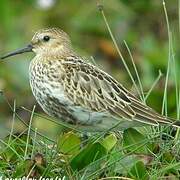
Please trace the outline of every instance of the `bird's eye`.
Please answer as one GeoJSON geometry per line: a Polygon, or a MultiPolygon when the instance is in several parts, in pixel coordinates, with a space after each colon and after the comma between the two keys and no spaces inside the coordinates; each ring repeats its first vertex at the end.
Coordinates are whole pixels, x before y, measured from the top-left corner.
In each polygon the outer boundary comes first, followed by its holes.
{"type": "Polygon", "coordinates": [[[50,37],[48,36],[44,36],[43,39],[46,43],[47,42],[50,40],[50,37]]]}

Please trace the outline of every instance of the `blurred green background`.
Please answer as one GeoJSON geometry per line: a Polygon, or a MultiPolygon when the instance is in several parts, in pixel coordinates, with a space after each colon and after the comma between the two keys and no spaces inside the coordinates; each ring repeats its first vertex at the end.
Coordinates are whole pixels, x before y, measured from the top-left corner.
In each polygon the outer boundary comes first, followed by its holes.
{"type": "MultiPolygon", "coordinates": [[[[99,67],[103,69],[112,75],[134,93],[137,94],[118,54],[114,46],[104,22],[102,16],[97,7],[97,1],[93,0],[70,0],[66,1],[60,0],[1,0],[0,7],[0,56],[8,52],[22,47],[30,41],[35,31],[48,27],[57,27],[61,28],[69,34],[72,40],[75,49],[82,55],[90,59],[92,55],[99,67]]],[[[145,93],[150,89],[155,80],[158,76],[160,69],[164,76],[160,80],[148,99],[147,103],[159,112],[161,112],[164,85],[168,59],[168,36],[166,22],[163,7],[163,1],[159,0],[104,0],[100,1],[104,5],[104,10],[110,26],[125,60],[131,70],[133,75],[135,75],[128,52],[122,40],[127,42],[132,54],[140,75],[145,93]]],[[[16,100],[16,111],[27,123],[31,115],[27,111],[21,108],[22,106],[31,110],[36,102],[31,92],[28,80],[28,66],[30,61],[34,55],[30,53],[9,58],[0,62],[0,89],[5,94],[0,96],[0,137],[5,136],[11,128],[13,114],[4,97],[5,96],[13,107],[14,100],[16,100]]],[[[166,5],[172,34],[174,53],[174,57],[176,61],[177,77],[180,77],[180,57],[179,44],[180,36],[178,24],[178,0],[166,1],[166,5]]],[[[168,115],[175,118],[177,113],[176,104],[174,78],[171,76],[168,87],[168,115]]],[[[38,130],[48,132],[51,136],[55,135],[59,128],[46,120],[35,117],[32,124],[39,129],[38,130]]],[[[17,120],[15,124],[15,128],[20,131],[25,127],[17,120]]],[[[43,113],[40,107],[37,105],[36,112],[43,113]]],[[[172,75],[175,71],[171,70],[172,75]]]]}

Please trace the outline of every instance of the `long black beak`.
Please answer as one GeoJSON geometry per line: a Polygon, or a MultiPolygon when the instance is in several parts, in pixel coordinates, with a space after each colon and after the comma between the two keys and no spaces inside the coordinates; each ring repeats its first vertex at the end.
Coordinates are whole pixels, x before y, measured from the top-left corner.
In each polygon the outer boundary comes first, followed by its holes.
{"type": "Polygon", "coordinates": [[[1,57],[0,56],[1,59],[5,59],[5,58],[19,54],[21,54],[27,52],[32,52],[33,46],[30,44],[27,45],[27,46],[21,49],[15,51],[7,54],[1,57]]]}

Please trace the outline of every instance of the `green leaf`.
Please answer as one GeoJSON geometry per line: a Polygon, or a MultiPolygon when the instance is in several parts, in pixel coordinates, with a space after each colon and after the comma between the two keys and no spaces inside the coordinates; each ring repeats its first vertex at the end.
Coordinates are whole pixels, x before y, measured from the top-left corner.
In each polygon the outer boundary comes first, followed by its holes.
{"type": "Polygon", "coordinates": [[[112,134],[108,135],[105,139],[104,138],[102,142],[100,142],[102,146],[103,145],[106,149],[108,151],[109,151],[114,147],[117,142],[117,138],[116,138],[115,134],[112,134]]]}
{"type": "Polygon", "coordinates": [[[23,161],[16,165],[15,172],[14,170],[13,176],[14,178],[18,178],[22,177],[26,175],[28,175],[28,174],[31,169],[33,165],[33,161],[32,161],[28,159],[28,160],[23,161]]]}
{"type": "Polygon", "coordinates": [[[126,149],[128,151],[136,153],[141,153],[145,154],[149,153],[149,150],[148,149],[152,150],[152,144],[148,142],[148,139],[139,132],[136,130],[132,128],[128,128],[130,129],[125,130],[123,136],[123,145],[126,149]]]}
{"type": "Polygon", "coordinates": [[[129,175],[132,179],[133,178],[141,180],[145,180],[148,179],[147,171],[146,170],[145,166],[142,161],[138,161],[131,169],[129,173],[129,175]]]}
{"type": "Polygon", "coordinates": [[[131,155],[127,156],[125,153],[125,155],[121,154],[117,155],[114,155],[116,156],[112,159],[114,159],[113,161],[111,160],[113,162],[117,161],[115,166],[113,170],[116,173],[122,172],[120,173],[124,174],[128,174],[126,173],[130,171],[130,169],[140,160],[135,156],[137,155],[131,155]]]}
{"type": "Polygon", "coordinates": [[[91,144],[90,144],[85,148],[76,156],[72,159],[71,163],[70,163],[73,170],[80,170],[87,166],[91,163],[101,158],[106,155],[106,151],[107,152],[105,148],[98,142],[97,143],[91,144]]]}
{"type": "Polygon", "coordinates": [[[58,150],[63,153],[67,154],[74,155],[78,153],[80,149],[80,143],[81,143],[80,139],[76,134],[72,132],[67,132],[69,133],[66,133],[59,137],[57,145],[58,150]]]}

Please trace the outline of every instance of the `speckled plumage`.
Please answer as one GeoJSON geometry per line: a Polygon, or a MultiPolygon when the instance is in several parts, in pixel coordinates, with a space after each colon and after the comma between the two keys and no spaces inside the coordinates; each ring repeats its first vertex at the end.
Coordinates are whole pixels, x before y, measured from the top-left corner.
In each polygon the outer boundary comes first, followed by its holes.
{"type": "Polygon", "coordinates": [[[51,116],[56,117],[62,120],[75,125],[79,125],[79,127],[87,127],[87,129],[97,131],[106,130],[114,126],[119,123],[117,128],[121,130],[130,127],[148,124],[152,125],[165,124],[170,124],[172,123],[170,119],[160,115],[151,108],[145,105],[112,77],[97,67],[87,62],[80,56],[75,53],[71,45],[71,42],[68,35],[60,29],[54,28],[39,30],[34,36],[31,42],[32,48],[36,55],[30,63],[29,74],[32,91],[37,101],[46,113],[51,116]]]}

